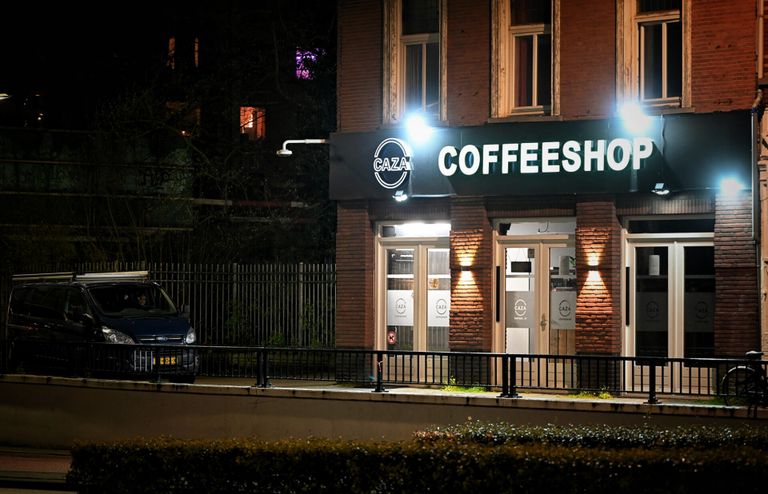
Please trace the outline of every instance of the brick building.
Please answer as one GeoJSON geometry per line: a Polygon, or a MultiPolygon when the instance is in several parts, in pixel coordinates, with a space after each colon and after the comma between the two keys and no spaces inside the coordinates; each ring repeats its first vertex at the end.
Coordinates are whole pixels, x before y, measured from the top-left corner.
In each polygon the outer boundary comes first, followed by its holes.
{"type": "Polygon", "coordinates": [[[761,0],[710,2],[695,0],[339,0],[338,131],[330,136],[330,191],[337,204],[337,346],[343,348],[684,357],[737,356],[760,346],[760,265],[758,173],[763,53],[761,0]]]}

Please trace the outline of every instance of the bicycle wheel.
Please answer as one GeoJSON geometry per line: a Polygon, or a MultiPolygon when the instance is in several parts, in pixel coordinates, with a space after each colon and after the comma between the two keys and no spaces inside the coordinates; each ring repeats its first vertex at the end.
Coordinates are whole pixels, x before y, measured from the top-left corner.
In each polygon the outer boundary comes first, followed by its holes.
{"type": "Polygon", "coordinates": [[[729,370],[723,378],[721,388],[721,393],[727,406],[748,406],[757,402],[761,388],[759,380],[760,378],[754,369],[747,367],[736,367],[729,370]]]}

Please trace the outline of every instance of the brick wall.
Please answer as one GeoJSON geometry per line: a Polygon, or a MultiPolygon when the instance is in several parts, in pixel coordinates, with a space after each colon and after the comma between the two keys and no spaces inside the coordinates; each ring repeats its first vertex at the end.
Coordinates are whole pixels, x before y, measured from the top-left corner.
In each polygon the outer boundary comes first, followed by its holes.
{"type": "Polygon", "coordinates": [[[576,316],[576,352],[582,354],[619,354],[621,347],[621,247],[620,226],[617,219],[613,201],[600,198],[584,198],[577,203],[576,254],[577,285],[578,289],[576,316]],[[596,261],[597,266],[589,265],[596,261]]]}
{"type": "Polygon", "coordinates": [[[613,115],[615,102],[616,67],[616,17],[615,2],[602,0],[569,0],[560,2],[561,11],[560,72],[561,114],[567,118],[613,115]]]}
{"type": "Polygon", "coordinates": [[[693,0],[692,5],[691,49],[692,105],[698,112],[708,112],[750,107],[756,95],[756,0],[704,1],[693,0]]]}
{"type": "Polygon", "coordinates": [[[451,273],[450,347],[452,351],[490,351],[492,344],[492,327],[493,323],[492,302],[492,230],[488,220],[482,198],[453,198],[451,202],[451,235],[450,239],[451,255],[450,265],[451,273]],[[470,270],[462,272],[462,266],[467,266],[470,270]]]}
{"type": "Polygon", "coordinates": [[[374,235],[367,208],[367,201],[339,203],[337,210],[336,261],[337,277],[336,328],[336,348],[373,348],[375,339],[374,284],[374,235]]]}
{"type": "Polygon", "coordinates": [[[745,351],[759,349],[759,335],[758,318],[759,302],[756,257],[756,246],[751,237],[751,202],[749,194],[744,192],[741,196],[729,199],[718,196],[716,200],[715,247],[716,302],[715,315],[715,352],[717,356],[743,356],[745,351]]]}
{"type": "Polygon", "coordinates": [[[448,91],[447,98],[448,120],[451,125],[476,125],[485,123],[489,116],[490,78],[490,2],[481,2],[462,0],[448,0],[447,5],[447,71],[448,91]]]}
{"type": "Polygon", "coordinates": [[[382,123],[382,81],[383,63],[382,56],[383,34],[383,9],[381,1],[363,0],[340,0],[338,4],[339,9],[338,26],[337,119],[338,131],[363,131],[376,129],[382,123]]]}

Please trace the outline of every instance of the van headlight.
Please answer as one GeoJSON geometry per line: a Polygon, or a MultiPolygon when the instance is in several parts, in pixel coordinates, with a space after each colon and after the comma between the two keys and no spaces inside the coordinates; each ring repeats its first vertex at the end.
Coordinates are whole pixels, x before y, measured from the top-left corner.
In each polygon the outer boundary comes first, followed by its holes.
{"type": "Polygon", "coordinates": [[[186,344],[191,344],[195,343],[196,339],[196,335],[194,329],[195,328],[190,327],[185,337],[184,342],[186,344]]]}
{"type": "Polygon", "coordinates": [[[129,336],[119,331],[110,328],[102,325],[101,330],[103,335],[107,343],[124,344],[134,344],[133,339],[129,336]]]}

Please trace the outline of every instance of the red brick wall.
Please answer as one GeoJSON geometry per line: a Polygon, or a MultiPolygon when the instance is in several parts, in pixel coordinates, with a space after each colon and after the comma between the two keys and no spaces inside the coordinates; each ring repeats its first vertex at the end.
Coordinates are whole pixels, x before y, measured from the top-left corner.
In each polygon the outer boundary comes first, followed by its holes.
{"type": "Polygon", "coordinates": [[[489,103],[490,89],[490,2],[482,2],[462,0],[449,0],[447,7],[447,77],[448,89],[447,100],[448,120],[451,125],[478,125],[486,122],[490,113],[489,103]]]}
{"type": "Polygon", "coordinates": [[[381,1],[363,0],[340,0],[338,4],[339,9],[338,26],[337,91],[337,119],[338,131],[363,131],[376,129],[382,123],[382,82],[383,62],[382,57],[383,35],[383,9],[381,1]]]}
{"type": "Polygon", "coordinates": [[[337,275],[336,328],[336,348],[373,348],[375,339],[374,282],[374,235],[367,208],[367,201],[338,203],[337,212],[336,264],[337,275]]]}
{"type": "Polygon", "coordinates": [[[614,1],[596,0],[568,0],[560,2],[561,12],[560,70],[561,114],[567,118],[574,118],[596,116],[608,116],[613,114],[615,105],[616,63],[616,10],[614,1]]]}
{"type": "Polygon", "coordinates": [[[599,198],[591,199],[584,198],[577,205],[576,254],[577,285],[578,289],[576,315],[576,352],[582,354],[619,354],[621,347],[621,247],[620,226],[617,219],[613,201],[599,198]],[[590,266],[589,262],[594,257],[599,266],[590,266]]]}
{"type": "Polygon", "coordinates": [[[717,356],[743,356],[745,351],[759,349],[759,329],[758,320],[759,302],[756,257],[756,246],[751,237],[751,202],[748,192],[739,197],[728,199],[718,196],[716,201],[715,244],[716,305],[715,312],[715,352],[717,356]]]}
{"type": "Polygon", "coordinates": [[[492,230],[481,198],[453,198],[451,202],[451,235],[450,239],[451,253],[451,276],[450,345],[451,351],[490,351],[492,344],[492,264],[492,230]],[[469,271],[462,271],[462,265],[469,266],[469,271]]]}
{"type": "Polygon", "coordinates": [[[750,107],[756,95],[756,0],[700,1],[693,0],[692,5],[692,26],[691,33],[692,57],[691,61],[692,91],[692,106],[699,112],[719,111],[750,107]]]}

